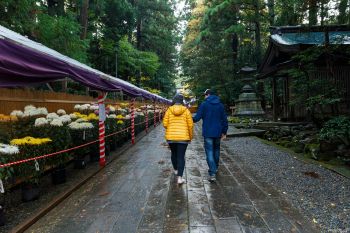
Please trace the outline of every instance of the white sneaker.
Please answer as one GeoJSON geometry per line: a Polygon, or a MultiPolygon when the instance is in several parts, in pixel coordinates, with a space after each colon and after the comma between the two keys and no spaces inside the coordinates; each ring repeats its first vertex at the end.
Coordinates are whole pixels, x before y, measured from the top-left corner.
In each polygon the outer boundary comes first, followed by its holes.
{"type": "Polygon", "coordinates": [[[177,184],[181,184],[185,183],[185,181],[182,177],[178,176],[177,183],[177,184]]]}
{"type": "Polygon", "coordinates": [[[178,170],[174,170],[174,174],[177,175],[178,174],[178,170]]]}

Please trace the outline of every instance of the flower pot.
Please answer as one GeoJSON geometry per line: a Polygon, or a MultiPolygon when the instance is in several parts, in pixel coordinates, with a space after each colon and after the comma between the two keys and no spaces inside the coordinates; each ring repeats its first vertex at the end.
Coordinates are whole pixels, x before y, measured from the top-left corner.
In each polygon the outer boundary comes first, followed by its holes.
{"type": "Polygon", "coordinates": [[[40,190],[38,185],[36,184],[26,183],[22,185],[22,190],[21,188],[22,194],[22,200],[23,202],[27,202],[35,200],[39,198],[40,194],[40,190]]]}
{"type": "Polygon", "coordinates": [[[85,158],[75,158],[74,161],[74,168],[77,169],[84,169],[86,166],[85,158]]]}
{"type": "Polygon", "coordinates": [[[64,167],[59,167],[54,169],[51,175],[52,181],[53,184],[56,185],[61,184],[66,182],[66,168],[64,167]]]}
{"type": "Polygon", "coordinates": [[[106,144],[105,149],[105,155],[108,156],[110,155],[111,148],[109,144],[106,144]]]}
{"type": "Polygon", "coordinates": [[[110,151],[115,151],[116,150],[117,146],[115,141],[110,141],[110,151]]]}
{"type": "Polygon", "coordinates": [[[99,152],[92,150],[94,151],[91,151],[89,155],[90,157],[90,162],[98,162],[100,157],[99,152]]]}
{"type": "Polygon", "coordinates": [[[4,211],[4,209],[2,205],[0,205],[0,226],[4,226],[6,221],[4,211]]]}

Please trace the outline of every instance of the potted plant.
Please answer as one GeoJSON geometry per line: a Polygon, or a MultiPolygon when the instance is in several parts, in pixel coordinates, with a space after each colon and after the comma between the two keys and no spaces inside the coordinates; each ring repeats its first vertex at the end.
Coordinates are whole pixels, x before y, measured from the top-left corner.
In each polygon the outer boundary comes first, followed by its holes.
{"type": "MultiPolygon", "coordinates": [[[[88,142],[92,141],[92,132],[94,128],[93,124],[84,120],[78,119],[68,125],[70,134],[72,139],[72,142],[74,147],[79,146],[88,142]]],[[[78,169],[84,169],[86,165],[85,160],[85,156],[89,153],[90,149],[89,146],[85,146],[75,150],[74,153],[74,167],[78,169]]]]}
{"type": "MultiPolygon", "coordinates": [[[[3,167],[5,168],[0,168],[0,226],[6,225],[5,224],[6,220],[5,219],[4,207],[5,189],[4,187],[7,182],[13,175],[13,171],[14,171],[12,167],[3,167]]],[[[13,146],[6,144],[4,144],[0,143],[0,162],[1,164],[5,164],[11,161],[11,157],[14,155],[19,153],[19,150],[17,146],[13,146]]]]}
{"type": "MultiPolygon", "coordinates": [[[[40,177],[44,171],[45,165],[45,160],[43,159],[22,163],[14,167],[14,172],[17,178],[23,181],[22,186],[22,200],[26,202],[34,200],[39,197],[39,181],[40,177]]],[[[16,139],[11,140],[10,144],[13,145],[18,146],[20,150],[20,153],[14,156],[17,161],[27,159],[46,154],[51,152],[50,143],[53,141],[49,138],[36,138],[27,136],[27,137],[16,139]]]]}
{"type": "MultiPolygon", "coordinates": [[[[44,136],[52,139],[51,147],[54,152],[63,150],[67,149],[72,145],[72,141],[67,124],[71,121],[70,117],[67,115],[58,116],[58,115],[54,113],[49,113],[46,118],[37,118],[35,122],[35,126],[36,130],[33,132],[35,136],[44,136]]],[[[64,153],[53,156],[46,158],[46,165],[50,167],[52,171],[51,175],[53,184],[60,184],[66,182],[66,163],[70,160],[69,153],[64,153]]],[[[62,112],[62,110],[58,112],[62,112]]]]}

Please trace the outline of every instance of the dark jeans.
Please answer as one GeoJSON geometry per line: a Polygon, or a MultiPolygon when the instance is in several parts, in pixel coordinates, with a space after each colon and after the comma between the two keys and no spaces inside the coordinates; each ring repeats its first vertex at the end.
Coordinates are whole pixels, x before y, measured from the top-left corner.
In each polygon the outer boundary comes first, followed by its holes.
{"type": "Polygon", "coordinates": [[[219,165],[220,151],[220,142],[221,138],[204,138],[204,145],[206,154],[207,164],[208,162],[209,171],[208,171],[210,176],[214,175],[218,172],[217,171],[219,165]]]}
{"type": "Polygon", "coordinates": [[[171,159],[173,167],[176,170],[178,170],[178,176],[183,176],[184,169],[185,165],[185,154],[188,144],[182,143],[169,143],[171,151],[171,159]]]}

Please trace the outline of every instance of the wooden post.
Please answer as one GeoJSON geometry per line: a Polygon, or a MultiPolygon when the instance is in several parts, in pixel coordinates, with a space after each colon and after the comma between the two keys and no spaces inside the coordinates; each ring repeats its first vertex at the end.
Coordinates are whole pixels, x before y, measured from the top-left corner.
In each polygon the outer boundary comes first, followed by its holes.
{"type": "Polygon", "coordinates": [[[278,118],[277,113],[277,88],[276,77],[273,77],[272,84],[272,90],[273,106],[273,121],[277,121],[278,118]]]}

